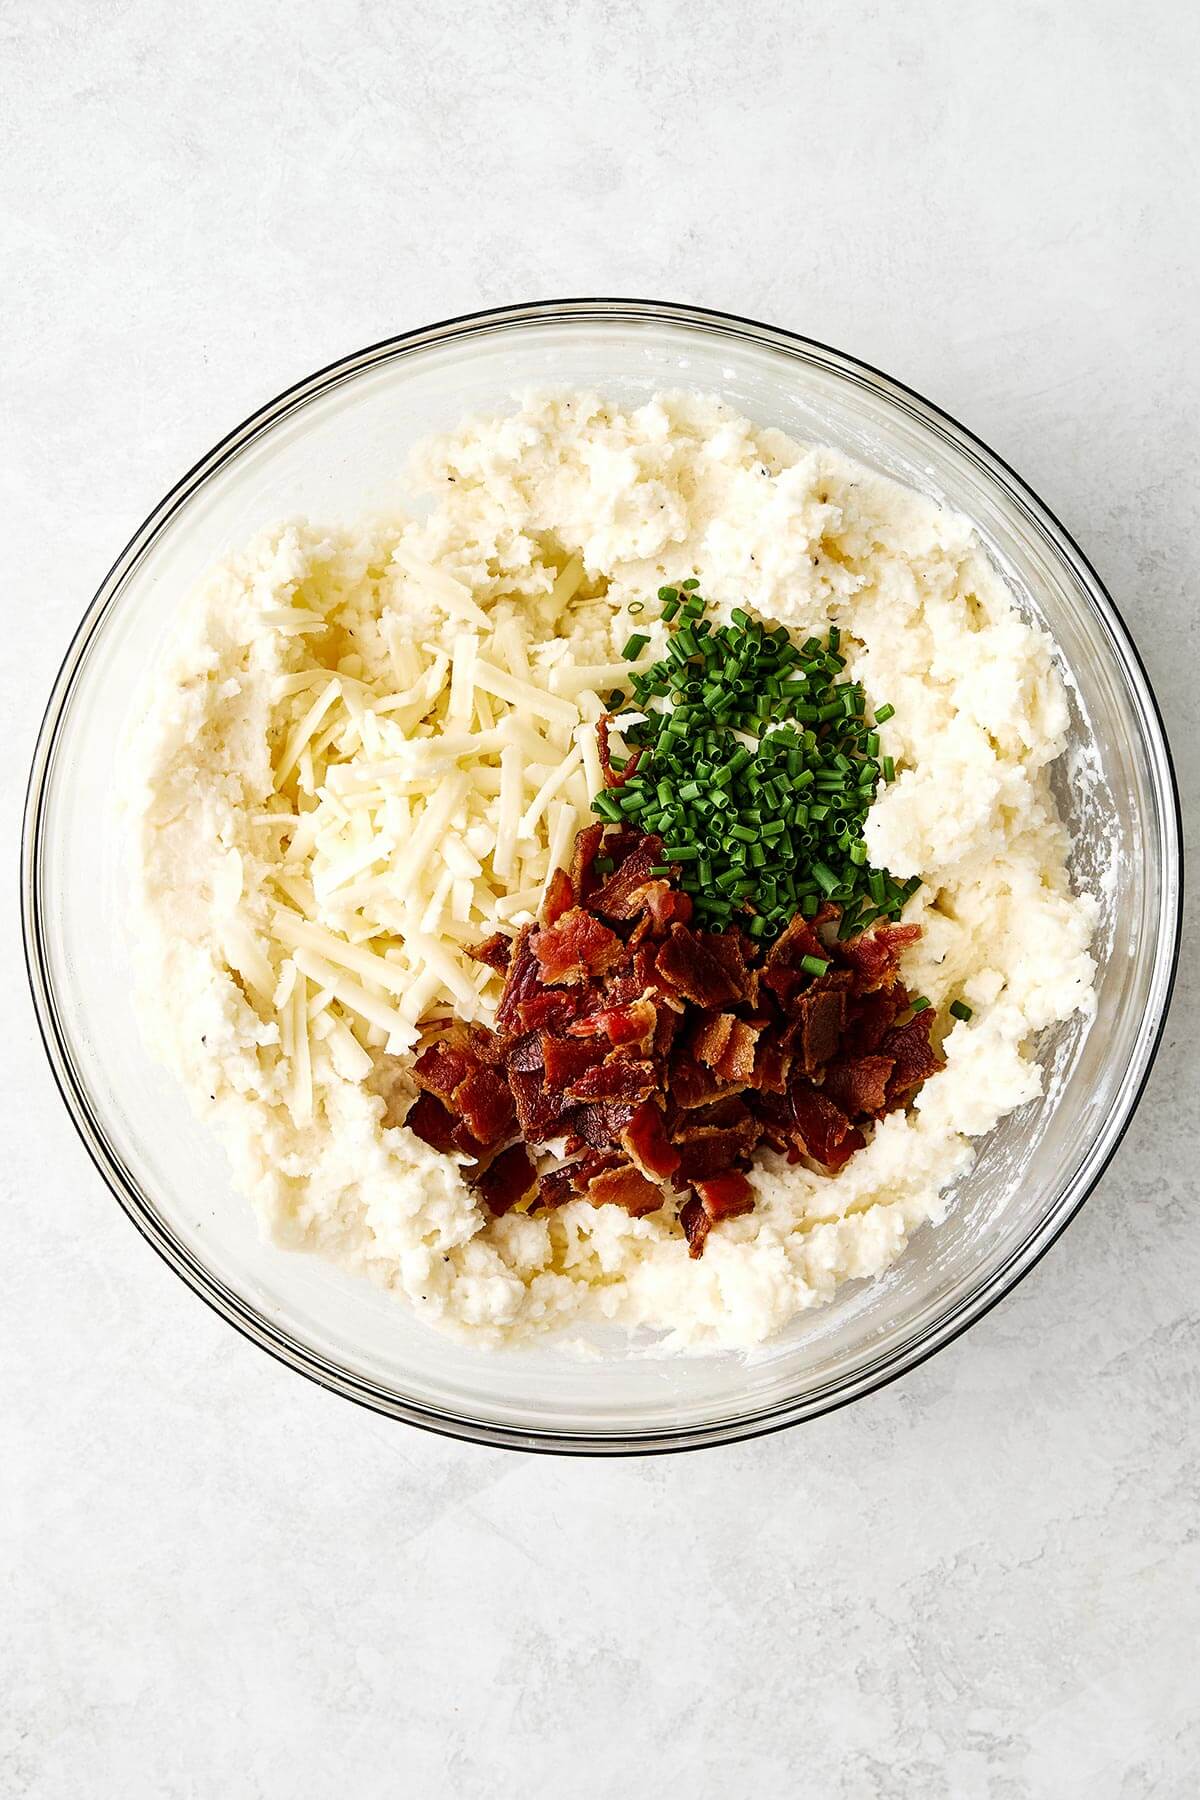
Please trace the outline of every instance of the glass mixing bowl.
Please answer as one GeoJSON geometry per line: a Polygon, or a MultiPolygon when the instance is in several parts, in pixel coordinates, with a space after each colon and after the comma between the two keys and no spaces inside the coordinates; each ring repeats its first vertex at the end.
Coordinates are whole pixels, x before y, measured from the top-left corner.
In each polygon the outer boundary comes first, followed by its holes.
{"type": "Polygon", "coordinates": [[[32,770],[24,835],[24,919],[32,992],[50,1060],[72,1118],[99,1171],[140,1231],[192,1289],[255,1343],[328,1388],[409,1423],[498,1445],[604,1454],[692,1447],[745,1437],[807,1418],[875,1390],[954,1338],[1015,1284],[1063,1229],[1098,1179],[1129,1121],[1160,1037],[1176,959],[1180,902],[1179,814],[1164,731],[1135,649],[1095,573],[1057,521],[1004,464],[962,428],[898,383],[836,351],[753,322],[670,304],[573,300],[477,314],[391,339],[330,366],[279,397],[226,437],[166,496],[120,556],[86,613],[51,695],[32,770]],[[260,528],[290,514],[342,519],[394,503],[410,444],[477,411],[508,407],[515,391],[545,383],[596,387],[626,403],[668,386],[716,391],[755,420],[836,447],[969,514],[1023,609],[1048,627],[1072,682],[1070,750],[1057,767],[1059,799],[1074,835],[1073,878],[1103,899],[1097,1024],[1059,1026],[1040,1046],[1050,1097],[1008,1117],[984,1142],[942,1225],[918,1232],[902,1260],[877,1282],[852,1284],[756,1352],[662,1356],[646,1344],[594,1337],[587,1357],[548,1342],[499,1354],[452,1341],[420,1324],[401,1302],[321,1261],[261,1241],[249,1203],[232,1190],[224,1156],[168,1074],[146,1054],[135,1018],[122,905],[121,849],[113,805],[114,758],[132,701],[195,580],[260,528]]]}

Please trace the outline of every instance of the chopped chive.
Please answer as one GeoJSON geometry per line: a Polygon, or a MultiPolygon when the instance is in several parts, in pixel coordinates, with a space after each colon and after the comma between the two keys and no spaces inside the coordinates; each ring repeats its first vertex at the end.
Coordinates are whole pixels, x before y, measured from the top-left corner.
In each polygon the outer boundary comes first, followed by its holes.
{"type": "Polygon", "coordinates": [[[924,996],[917,996],[911,1002],[911,1010],[914,1014],[925,1010],[929,1008],[931,1004],[930,1000],[924,996]]]}
{"type": "Polygon", "coordinates": [[[814,955],[806,955],[800,959],[800,966],[803,971],[815,977],[820,977],[826,974],[830,966],[829,962],[814,955]]]}
{"type": "MultiPolygon", "coordinates": [[[[604,821],[633,823],[663,836],[676,878],[694,898],[698,919],[719,930],[743,902],[764,941],[774,937],[798,909],[811,919],[823,895],[842,907],[841,935],[846,936],[879,917],[896,918],[921,883],[918,877],[902,883],[871,867],[861,830],[880,781],[894,778],[894,764],[883,758],[861,683],[838,679],[845,665],[836,628],[797,647],[784,627],[763,624],[738,607],[725,625],[707,619],[697,577],[657,590],[663,618],[676,621],[659,663],[630,673],[633,702],[647,717],[626,729],[625,742],[641,751],[645,763],[620,791],[605,791],[593,799],[593,813],[604,821]]],[[[634,631],[622,655],[636,661],[650,640],[634,631]]],[[[629,704],[621,690],[613,690],[609,711],[629,704]]],[[[630,614],[644,611],[644,602],[633,601],[630,614]]],[[[893,715],[881,706],[875,722],[893,715]]]]}
{"type": "Polygon", "coordinates": [[[973,1010],[962,1001],[955,1000],[950,1005],[948,1010],[952,1016],[961,1021],[969,1021],[973,1016],[973,1010]]]}
{"type": "Polygon", "coordinates": [[[874,716],[876,725],[885,723],[893,717],[895,713],[895,707],[887,703],[883,707],[876,709],[874,716]]]}

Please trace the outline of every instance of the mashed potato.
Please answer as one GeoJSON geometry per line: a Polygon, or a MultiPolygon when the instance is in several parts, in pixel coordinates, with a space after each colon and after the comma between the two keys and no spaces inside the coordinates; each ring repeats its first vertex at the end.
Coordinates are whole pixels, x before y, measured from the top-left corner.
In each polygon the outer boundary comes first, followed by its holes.
{"type": "MultiPolygon", "coordinates": [[[[1067,705],[1045,635],[1022,620],[964,519],[827,449],[804,447],[698,396],[665,395],[627,414],[592,394],[553,394],[425,445],[415,459],[416,486],[433,501],[425,516],[356,531],[293,523],[271,531],[214,574],[189,607],[173,664],[158,674],[131,758],[138,957],[148,1033],[227,1142],[236,1177],[276,1242],[333,1256],[397,1290],[432,1323],[502,1341],[592,1320],[658,1328],[679,1345],[752,1346],[849,1280],[885,1270],[973,1158],[972,1141],[1041,1090],[1033,1034],[1091,1005],[1093,901],[1070,892],[1065,838],[1046,777],[1065,740],[1067,705]],[[573,1203],[551,1216],[487,1216],[453,1164],[405,1130],[403,994],[381,995],[375,1024],[345,1004],[323,962],[292,964],[275,928],[288,841],[321,802],[321,762],[287,800],[276,785],[283,749],[323,680],[341,668],[360,706],[393,694],[407,651],[449,664],[464,633],[502,628],[531,685],[573,692],[585,722],[602,704],[589,673],[615,661],[634,624],[662,650],[655,590],[697,573],[715,617],[739,605],[804,637],[839,625],[850,677],[896,709],[881,735],[898,771],[867,821],[871,862],[925,882],[904,916],[924,927],[903,979],[937,1004],[963,994],[975,1012],[945,1036],[946,1067],[833,1178],[767,1158],[753,1173],[757,1210],[714,1231],[701,1261],[690,1261],[675,1219],[573,1203]]],[[[494,916],[516,923],[537,907],[529,882],[563,853],[539,831],[524,849],[526,893],[494,916]]],[[[443,905],[506,906],[489,851],[472,902],[446,879],[443,905]]],[[[467,800],[453,790],[443,832],[475,845],[467,800]]],[[[335,887],[322,898],[306,889],[309,914],[347,932],[335,887]]],[[[420,999],[435,1012],[456,1006],[435,964],[420,999]]],[[[577,793],[588,772],[579,757],[560,793],[577,793]]],[[[392,971],[408,969],[398,923],[392,971]]],[[[493,1000],[480,971],[479,1016],[493,1000]]]]}

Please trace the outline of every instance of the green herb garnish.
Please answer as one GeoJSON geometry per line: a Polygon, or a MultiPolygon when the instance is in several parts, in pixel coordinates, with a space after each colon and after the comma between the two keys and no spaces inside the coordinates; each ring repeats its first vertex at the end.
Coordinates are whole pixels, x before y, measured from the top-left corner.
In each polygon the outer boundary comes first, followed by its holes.
{"type": "MultiPolygon", "coordinates": [[[[837,628],[797,646],[782,626],[767,626],[736,608],[727,627],[703,619],[705,604],[694,579],[658,590],[662,618],[673,625],[662,661],[629,676],[627,706],[647,715],[623,733],[629,745],[643,751],[635,772],[622,787],[605,790],[592,801],[597,817],[658,832],[683,889],[691,894],[699,922],[716,929],[737,921],[758,938],[771,939],[798,912],[811,919],[824,899],[842,907],[839,935],[847,936],[883,919],[895,919],[921,883],[918,876],[903,883],[869,864],[862,830],[879,783],[894,779],[893,759],[880,756],[879,726],[895,715],[891,705],[880,707],[870,720],[862,685],[839,678],[846,665],[837,628]]],[[[622,653],[635,662],[650,640],[635,632],[622,653]]]]}

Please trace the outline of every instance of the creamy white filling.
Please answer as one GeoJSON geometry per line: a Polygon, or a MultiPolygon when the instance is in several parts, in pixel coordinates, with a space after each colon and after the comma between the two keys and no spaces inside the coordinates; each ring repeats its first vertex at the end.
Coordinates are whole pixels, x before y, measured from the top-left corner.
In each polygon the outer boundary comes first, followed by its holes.
{"type": "Polygon", "coordinates": [[[1046,768],[1064,747],[1067,705],[1045,636],[1020,618],[964,519],[826,449],[806,449],[695,395],[663,396],[627,414],[588,394],[535,396],[509,416],[470,423],[419,452],[415,477],[434,502],[426,517],[358,533],[293,523],[267,534],[214,574],[187,609],[174,662],[159,672],[129,760],[137,910],[136,949],[149,1036],[223,1134],[241,1187],[278,1243],[332,1255],[403,1293],[433,1323],[504,1339],[597,1319],[663,1329],[679,1345],[754,1345],[847,1280],[885,1270],[971,1160],[971,1141],[1041,1090],[1033,1034],[1091,1004],[1093,900],[1072,894],[1046,768]],[[366,695],[395,689],[395,632],[453,651],[457,636],[503,609],[533,682],[560,696],[607,683],[628,634],[654,621],[656,588],[696,572],[717,613],[743,605],[806,636],[836,623],[871,700],[897,709],[880,734],[899,776],[873,807],[866,833],[873,862],[926,882],[906,913],[925,933],[905,962],[905,979],[937,1004],[962,996],[975,1012],[945,1037],[946,1068],[833,1179],[768,1160],[754,1172],[757,1210],[712,1232],[703,1260],[692,1262],[671,1219],[574,1204],[550,1218],[483,1215],[454,1166],[399,1125],[409,1092],[402,1073],[364,1079],[366,1030],[350,1035],[333,1003],[311,1037],[311,1116],[305,1118],[277,1015],[255,998],[255,946],[270,946],[279,836],[264,822],[279,760],[278,691],[329,655],[329,640],[305,621],[332,626],[339,653],[355,656],[366,695]],[[554,591],[565,568],[583,572],[585,588],[563,607],[554,591]]]}

